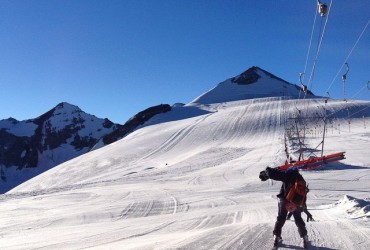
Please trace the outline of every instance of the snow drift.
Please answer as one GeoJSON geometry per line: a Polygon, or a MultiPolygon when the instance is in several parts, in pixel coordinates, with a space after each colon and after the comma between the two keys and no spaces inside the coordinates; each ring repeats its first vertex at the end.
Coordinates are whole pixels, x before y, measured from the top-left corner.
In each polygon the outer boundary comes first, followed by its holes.
{"type": "Polygon", "coordinates": [[[365,217],[370,218],[370,200],[365,200],[356,198],[348,195],[344,195],[344,197],[340,200],[334,204],[334,207],[342,210],[349,214],[350,218],[358,218],[365,217]]]}

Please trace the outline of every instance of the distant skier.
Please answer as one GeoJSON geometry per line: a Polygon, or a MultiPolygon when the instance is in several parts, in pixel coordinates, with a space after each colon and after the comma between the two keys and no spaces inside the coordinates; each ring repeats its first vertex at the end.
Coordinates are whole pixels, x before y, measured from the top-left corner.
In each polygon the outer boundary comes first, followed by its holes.
{"type": "Polygon", "coordinates": [[[307,248],[308,239],[307,232],[304,221],[301,216],[302,210],[303,212],[303,207],[297,206],[293,203],[288,201],[286,198],[292,186],[295,184],[296,180],[304,180],[301,174],[296,170],[292,170],[284,172],[278,170],[273,168],[267,167],[266,170],[260,172],[259,177],[261,181],[265,181],[271,179],[283,182],[279,194],[276,196],[279,198],[278,209],[278,215],[275,224],[273,232],[274,238],[274,248],[272,249],[277,249],[278,245],[282,241],[281,232],[287,218],[288,211],[292,212],[295,222],[296,226],[298,227],[298,231],[303,241],[304,248],[307,248]]]}

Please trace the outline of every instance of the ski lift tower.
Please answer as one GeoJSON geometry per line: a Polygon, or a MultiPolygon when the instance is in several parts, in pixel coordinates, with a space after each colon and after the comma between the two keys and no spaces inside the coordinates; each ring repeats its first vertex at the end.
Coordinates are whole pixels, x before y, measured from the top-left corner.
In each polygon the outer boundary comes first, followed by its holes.
{"type": "MultiPolygon", "coordinates": [[[[307,121],[311,121],[321,119],[324,123],[322,141],[317,145],[316,150],[321,144],[321,156],[323,156],[325,136],[327,120],[326,107],[324,107],[325,116],[307,117],[302,117],[299,109],[298,114],[293,117],[288,118],[287,127],[286,125],[285,133],[286,137],[285,141],[286,145],[285,144],[287,151],[288,161],[291,161],[291,155],[288,148],[293,147],[293,153],[299,153],[297,161],[305,160],[304,152],[310,152],[310,154],[314,154],[312,149],[308,148],[305,142],[307,138],[306,139],[306,135],[310,132],[307,125],[307,121]]],[[[327,102],[325,99],[325,106],[327,102]]]]}

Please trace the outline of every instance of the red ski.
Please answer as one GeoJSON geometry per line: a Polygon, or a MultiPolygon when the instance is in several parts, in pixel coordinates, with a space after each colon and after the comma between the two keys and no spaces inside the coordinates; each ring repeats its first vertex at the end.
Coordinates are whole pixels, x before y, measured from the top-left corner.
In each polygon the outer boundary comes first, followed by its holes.
{"type": "Polygon", "coordinates": [[[345,159],[344,152],[338,152],[340,153],[336,153],[320,157],[315,157],[305,160],[287,164],[278,167],[276,168],[280,171],[285,171],[291,169],[297,169],[306,170],[318,167],[325,164],[332,162],[338,161],[344,159],[345,159]]]}

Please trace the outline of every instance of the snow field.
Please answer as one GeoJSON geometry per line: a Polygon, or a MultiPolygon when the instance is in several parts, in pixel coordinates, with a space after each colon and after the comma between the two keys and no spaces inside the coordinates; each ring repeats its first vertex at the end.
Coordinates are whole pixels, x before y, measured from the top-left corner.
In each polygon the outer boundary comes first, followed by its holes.
{"type": "MultiPolygon", "coordinates": [[[[285,100],[277,98],[232,102],[198,107],[209,112],[186,119],[144,127],[115,143],[64,163],[0,196],[0,246],[5,249],[217,249],[270,249],[272,245],[272,231],[277,213],[277,194],[280,188],[280,182],[271,181],[261,182],[257,174],[266,167],[283,164],[285,160],[284,129],[286,117],[299,107],[314,115],[324,105],[322,100],[285,100]]],[[[351,130],[341,130],[340,134],[336,126],[325,141],[326,154],[345,151],[347,158],[339,163],[333,163],[319,170],[302,172],[309,185],[308,207],[316,221],[306,223],[312,249],[370,249],[370,228],[368,211],[370,180],[370,129],[370,120],[360,115],[351,119],[351,130]],[[369,126],[364,126],[364,121],[369,122],[369,126]]],[[[287,221],[283,229],[283,249],[299,249],[301,242],[294,221],[287,221]]],[[[345,102],[333,101],[326,104],[334,111],[345,110],[345,102]]],[[[344,114],[335,118],[335,123],[345,128],[347,120],[344,114]]],[[[360,110],[370,103],[356,102],[353,109],[360,110]]],[[[319,135],[309,141],[313,149],[321,139],[319,135]]]]}

